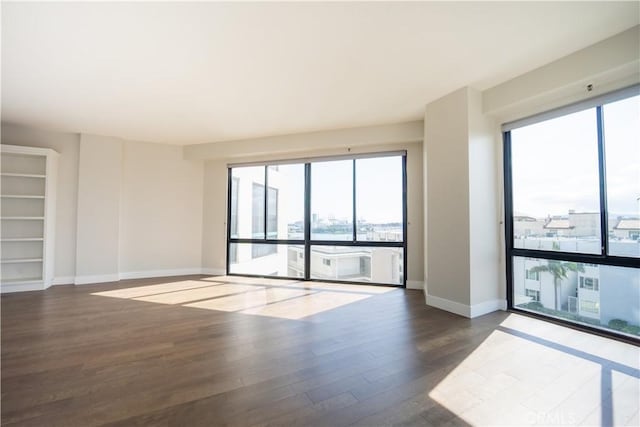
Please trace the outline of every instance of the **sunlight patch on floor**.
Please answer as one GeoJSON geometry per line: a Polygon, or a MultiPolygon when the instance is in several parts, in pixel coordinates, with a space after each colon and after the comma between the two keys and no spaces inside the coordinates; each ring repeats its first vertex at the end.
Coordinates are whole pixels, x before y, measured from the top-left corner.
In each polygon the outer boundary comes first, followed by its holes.
{"type": "Polygon", "coordinates": [[[260,307],[269,304],[288,299],[307,295],[313,292],[305,290],[274,288],[263,288],[263,289],[251,292],[247,292],[236,295],[218,298],[187,304],[185,306],[192,307],[231,312],[245,310],[251,308],[260,307]]]}
{"type": "Polygon", "coordinates": [[[205,282],[198,280],[187,280],[185,281],[181,281],[152,285],[118,289],[107,291],[93,293],[93,295],[121,298],[133,298],[164,293],[184,290],[211,286],[217,283],[205,282]]]}
{"type": "Polygon", "coordinates": [[[154,285],[125,288],[93,293],[93,295],[172,305],[182,305],[187,307],[297,320],[375,296],[396,290],[390,287],[363,285],[355,285],[321,282],[308,282],[292,280],[267,279],[235,276],[217,276],[194,280],[180,281],[154,285]]]}
{"type": "Polygon", "coordinates": [[[228,284],[250,284],[265,285],[284,286],[290,284],[295,284],[302,283],[298,280],[277,279],[265,278],[254,277],[236,276],[212,276],[210,277],[205,277],[199,280],[203,281],[216,282],[228,284]]]}
{"type": "Polygon", "coordinates": [[[634,346],[518,315],[511,315],[429,393],[430,397],[471,425],[599,425],[603,424],[630,425],[637,419],[640,399],[640,350],[634,346]],[[607,354],[611,358],[605,358],[597,354],[607,354]]]}
{"type": "Polygon", "coordinates": [[[135,300],[166,304],[181,304],[194,301],[218,297],[263,289],[261,286],[229,284],[220,284],[218,285],[186,290],[175,291],[173,292],[134,298],[135,300]]]}
{"type": "Polygon", "coordinates": [[[292,299],[274,304],[269,304],[240,311],[242,313],[296,320],[313,315],[359,301],[369,298],[371,295],[361,294],[340,293],[323,291],[306,295],[296,299],[292,299]]]}

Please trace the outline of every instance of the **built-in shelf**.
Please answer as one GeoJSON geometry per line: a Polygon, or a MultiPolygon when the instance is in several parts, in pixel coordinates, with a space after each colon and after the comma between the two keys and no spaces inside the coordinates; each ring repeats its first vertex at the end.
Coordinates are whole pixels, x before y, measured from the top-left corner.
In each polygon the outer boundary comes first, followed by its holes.
{"type": "Polygon", "coordinates": [[[32,283],[42,282],[42,278],[40,277],[23,277],[25,278],[15,279],[2,280],[2,284],[5,285],[20,285],[32,283]]]}
{"type": "Polygon", "coordinates": [[[11,217],[3,217],[0,219],[5,220],[44,220],[44,217],[39,217],[21,216],[15,216],[11,217]]]}
{"type": "Polygon", "coordinates": [[[1,195],[0,197],[2,198],[6,198],[25,199],[44,199],[45,197],[46,196],[38,195],[1,195]]]}
{"type": "Polygon", "coordinates": [[[2,172],[4,173],[0,173],[0,176],[9,177],[30,178],[42,178],[42,179],[46,178],[46,175],[34,174],[13,173],[6,173],[2,172]]]}
{"type": "Polygon", "coordinates": [[[54,272],[54,245],[57,163],[58,153],[51,149],[0,144],[0,156],[2,184],[0,197],[2,201],[2,212],[0,216],[2,228],[2,250],[0,262],[2,266],[2,279],[0,285],[0,293],[44,289],[52,285],[54,272]]]}
{"type": "Polygon", "coordinates": [[[23,258],[21,259],[2,259],[1,262],[3,264],[13,264],[26,263],[41,262],[44,260],[41,258],[23,258]]]}

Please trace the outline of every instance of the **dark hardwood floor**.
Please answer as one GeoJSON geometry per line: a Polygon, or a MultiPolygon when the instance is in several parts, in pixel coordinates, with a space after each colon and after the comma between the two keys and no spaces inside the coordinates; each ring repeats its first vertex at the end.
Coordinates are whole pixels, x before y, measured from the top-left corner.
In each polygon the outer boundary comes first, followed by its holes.
{"type": "Polygon", "coordinates": [[[53,287],[47,291],[2,295],[2,425],[56,426],[135,425],[209,426],[216,425],[291,425],[310,426],[375,425],[468,425],[459,415],[432,397],[434,389],[483,343],[510,314],[499,312],[471,320],[425,306],[423,292],[395,289],[380,293],[357,287],[236,279],[242,284],[223,284],[234,279],[190,277],[184,278],[134,280],[98,285],[53,287]],[[188,307],[194,300],[214,302],[219,309],[188,307]],[[301,317],[294,304],[302,305],[311,315],[301,317]],[[262,299],[265,312],[255,309],[257,294],[262,299]],[[163,302],[143,301],[147,294],[163,302]],[[249,309],[237,309],[244,302],[249,309]],[[302,290],[302,296],[289,295],[302,290]]]}

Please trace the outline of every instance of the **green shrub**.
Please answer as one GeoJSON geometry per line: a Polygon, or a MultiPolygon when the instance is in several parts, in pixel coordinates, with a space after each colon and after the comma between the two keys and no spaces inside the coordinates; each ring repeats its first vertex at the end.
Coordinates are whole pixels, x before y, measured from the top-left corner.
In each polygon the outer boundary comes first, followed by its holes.
{"type": "Polygon", "coordinates": [[[628,325],[624,327],[620,330],[623,332],[634,335],[640,335],[640,326],[634,325],[628,325]]]}
{"type": "Polygon", "coordinates": [[[624,320],[618,319],[613,319],[609,321],[608,325],[611,329],[620,330],[628,326],[628,322],[624,320]]]}

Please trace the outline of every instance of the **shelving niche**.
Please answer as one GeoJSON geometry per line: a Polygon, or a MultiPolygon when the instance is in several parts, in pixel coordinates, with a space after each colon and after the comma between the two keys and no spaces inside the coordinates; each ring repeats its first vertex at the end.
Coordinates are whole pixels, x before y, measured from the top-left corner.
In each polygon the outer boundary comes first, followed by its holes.
{"type": "Polygon", "coordinates": [[[1,226],[0,234],[1,252],[1,274],[0,289],[1,293],[45,289],[52,285],[54,273],[54,255],[56,188],[58,153],[51,149],[9,145],[1,144],[0,182],[1,186],[0,196],[1,226]]]}

